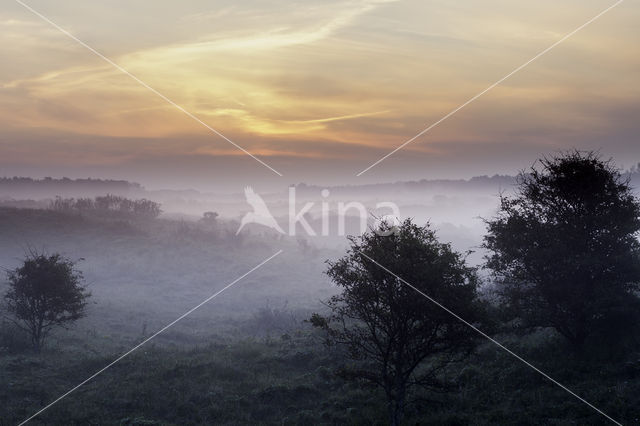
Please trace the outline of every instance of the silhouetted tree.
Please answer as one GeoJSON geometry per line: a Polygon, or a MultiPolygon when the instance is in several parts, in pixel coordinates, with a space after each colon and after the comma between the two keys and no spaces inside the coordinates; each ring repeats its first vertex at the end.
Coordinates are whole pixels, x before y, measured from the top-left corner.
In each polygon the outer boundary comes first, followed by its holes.
{"type": "Polygon", "coordinates": [[[211,231],[217,230],[218,226],[218,219],[219,215],[217,212],[207,211],[208,212],[204,212],[202,218],[200,219],[200,223],[207,229],[211,231]]]}
{"type": "Polygon", "coordinates": [[[475,336],[473,330],[370,260],[369,257],[470,322],[479,317],[476,302],[477,277],[474,269],[466,266],[464,259],[447,244],[440,243],[430,227],[420,227],[407,220],[390,233],[393,224],[382,222],[376,232],[369,232],[358,238],[350,237],[351,245],[344,258],[329,263],[327,274],[342,291],[326,302],[332,313],[326,317],[314,313],[309,322],[326,331],[327,344],[345,347],[355,364],[342,370],[341,374],[347,378],[367,381],[381,387],[386,394],[391,425],[399,425],[409,398],[408,393],[414,386],[441,387],[445,384],[437,375],[446,365],[467,355],[473,346],[475,336]]]}
{"type": "Polygon", "coordinates": [[[598,329],[615,330],[628,325],[636,298],[633,293],[640,281],[640,245],[636,237],[640,227],[640,205],[628,184],[609,161],[603,161],[594,153],[574,152],[539,161],[530,171],[519,175],[517,192],[513,197],[502,196],[499,214],[494,219],[487,221],[488,232],[483,246],[488,249],[487,266],[494,272],[503,300],[523,327],[553,327],[577,349],[598,329]]]}
{"type": "Polygon", "coordinates": [[[11,320],[19,327],[29,333],[34,350],[39,352],[51,330],[55,327],[63,327],[85,315],[86,300],[90,295],[82,285],[83,277],[80,271],[76,270],[74,262],[57,254],[48,255],[35,253],[31,253],[25,260],[22,266],[8,272],[9,289],[5,296],[8,311],[12,315],[11,320]]]}
{"type": "Polygon", "coordinates": [[[208,211],[203,213],[203,216],[201,220],[206,221],[204,222],[214,223],[216,222],[219,215],[217,212],[208,211]]]}

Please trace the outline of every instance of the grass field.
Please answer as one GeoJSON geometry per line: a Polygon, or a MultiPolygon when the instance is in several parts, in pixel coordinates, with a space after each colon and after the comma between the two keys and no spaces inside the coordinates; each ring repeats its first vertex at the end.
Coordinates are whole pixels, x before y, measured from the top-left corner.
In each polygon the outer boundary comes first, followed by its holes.
{"type": "MultiPolygon", "coordinates": [[[[362,383],[345,382],[337,373],[349,361],[341,351],[323,346],[322,337],[303,320],[324,307],[320,302],[336,291],[323,275],[324,260],[340,254],[326,249],[302,250],[295,241],[278,241],[261,235],[237,240],[222,231],[204,231],[193,224],[161,220],[139,224],[98,221],[43,211],[0,209],[1,265],[8,268],[17,265],[25,247],[37,247],[79,258],[93,297],[87,316],[69,330],[58,330],[40,355],[30,352],[25,337],[5,321],[0,326],[0,425],[16,425],[109,363],[147,337],[279,249],[286,251],[274,263],[254,273],[32,420],[32,424],[78,425],[95,424],[150,425],[216,424],[301,424],[353,425],[386,424],[387,414],[383,393],[362,383]]],[[[452,384],[447,392],[424,390],[417,392],[407,414],[406,424],[481,425],[574,425],[607,424],[605,417],[489,342],[483,343],[464,363],[451,365],[442,375],[452,384]]],[[[634,344],[614,353],[601,341],[580,356],[571,352],[557,336],[545,329],[521,337],[502,329],[496,338],[622,424],[640,424],[640,347],[634,344]]]]}

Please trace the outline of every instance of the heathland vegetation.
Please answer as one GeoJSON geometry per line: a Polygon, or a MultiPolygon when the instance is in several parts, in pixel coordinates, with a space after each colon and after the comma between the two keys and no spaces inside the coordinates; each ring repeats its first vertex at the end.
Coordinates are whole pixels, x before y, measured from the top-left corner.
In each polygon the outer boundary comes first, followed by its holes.
{"type": "Polygon", "coordinates": [[[574,152],[541,161],[517,179],[514,191],[501,197],[496,216],[486,218],[483,265],[472,265],[432,228],[408,219],[396,224],[384,222],[366,234],[351,238],[346,253],[275,235],[235,235],[237,225],[209,212],[197,223],[163,218],[157,203],[118,196],[55,200],[48,209],[0,208],[0,257],[6,270],[0,334],[0,424],[19,423],[281,248],[284,253],[33,419],[34,424],[420,424],[473,425],[506,424],[606,424],[609,419],[533,369],[532,365],[622,424],[640,423],[640,342],[638,338],[640,266],[640,204],[629,181],[610,163],[590,153],[574,152]],[[40,323],[50,325],[43,340],[35,331],[40,323]],[[496,345],[496,341],[523,358],[530,366],[496,345]]]}

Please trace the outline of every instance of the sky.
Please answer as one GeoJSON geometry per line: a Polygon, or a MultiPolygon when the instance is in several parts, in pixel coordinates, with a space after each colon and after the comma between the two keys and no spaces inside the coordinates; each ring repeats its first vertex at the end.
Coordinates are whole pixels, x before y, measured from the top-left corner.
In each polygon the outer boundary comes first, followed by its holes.
{"type": "Polygon", "coordinates": [[[302,182],[321,184],[356,184],[428,178],[466,178],[476,175],[518,172],[540,156],[568,149],[594,149],[626,168],[639,162],[640,96],[640,2],[625,1],[422,136],[360,176],[355,175],[613,4],[603,0],[543,0],[535,2],[506,0],[356,0],[164,1],[114,0],[107,2],[28,0],[24,2],[161,94],[162,98],[13,0],[0,4],[0,175],[100,177],[136,180],[149,187],[214,189],[228,187],[285,185],[302,182]],[[241,147],[283,175],[278,175],[233,145],[241,147]],[[170,99],[193,116],[188,116],[166,100],[170,99]]]}

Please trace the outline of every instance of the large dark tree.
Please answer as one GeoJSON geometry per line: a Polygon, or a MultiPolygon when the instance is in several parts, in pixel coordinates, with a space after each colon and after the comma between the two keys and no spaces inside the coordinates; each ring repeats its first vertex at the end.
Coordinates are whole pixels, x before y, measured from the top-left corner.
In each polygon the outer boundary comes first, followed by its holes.
{"type": "Polygon", "coordinates": [[[527,173],[520,173],[516,194],[510,197],[502,196],[498,216],[488,222],[488,232],[484,245],[488,250],[487,266],[494,271],[505,304],[524,327],[553,327],[576,348],[580,348],[588,337],[598,331],[610,332],[629,325],[640,279],[640,246],[637,236],[640,226],[640,205],[628,183],[609,161],[603,161],[594,153],[571,152],[551,158],[541,160],[527,173]]]}
{"type": "Polygon", "coordinates": [[[55,327],[63,327],[84,316],[86,303],[89,294],[82,284],[83,278],[81,272],[76,270],[74,262],[57,254],[48,255],[35,253],[31,253],[25,260],[22,266],[8,272],[9,289],[5,295],[8,311],[12,315],[10,319],[18,326],[29,333],[34,350],[40,351],[47,337],[55,327]]]}
{"type": "Polygon", "coordinates": [[[343,258],[329,264],[328,274],[342,292],[326,302],[331,312],[326,318],[315,313],[311,320],[312,324],[325,329],[328,344],[336,344],[346,349],[353,363],[342,370],[344,377],[370,382],[381,387],[386,394],[391,425],[400,424],[412,386],[443,386],[438,374],[446,365],[467,355],[472,347],[475,339],[474,331],[392,274],[401,278],[467,320],[472,321],[477,317],[476,302],[477,277],[473,269],[465,265],[464,259],[447,244],[440,243],[429,227],[420,227],[407,220],[395,229],[384,222],[376,232],[365,233],[361,238],[351,238],[351,247],[343,258]]]}

